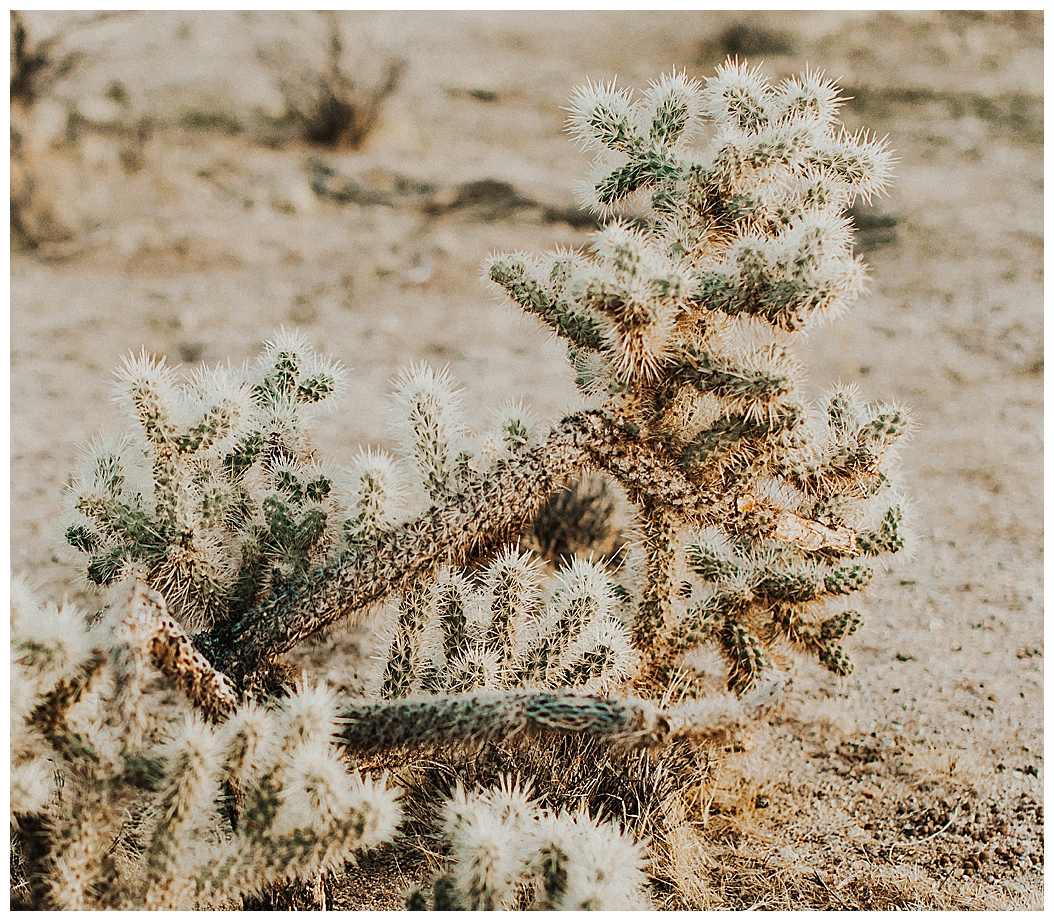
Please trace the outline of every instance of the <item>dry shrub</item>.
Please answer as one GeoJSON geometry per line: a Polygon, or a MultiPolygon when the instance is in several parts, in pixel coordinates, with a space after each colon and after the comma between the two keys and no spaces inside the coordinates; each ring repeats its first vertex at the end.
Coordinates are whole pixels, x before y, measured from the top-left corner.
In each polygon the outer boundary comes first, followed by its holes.
{"type": "Polygon", "coordinates": [[[80,51],[63,50],[62,44],[69,34],[68,30],[41,40],[33,40],[24,14],[20,11],[10,11],[10,37],[11,41],[10,62],[10,102],[29,108],[40,99],[50,94],[59,83],[72,73],[84,57],[80,51]]]}
{"type": "Polygon", "coordinates": [[[618,524],[619,499],[616,493],[617,487],[610,479],[591,472],[576,480],[568,487],[553,494],[545,503],[524,537],[524,543],[554,564],[578,554],[607,561],[616,559],[625,545],[625,537],[618,524]]]}
{"type": "Polygon", "coordinates": [[[273,73],[286,105],[285,125],[310,144],[333,149],[359,149],[378,125],[383,103],[395,90],[405,67],[405,61],[385,57],[361,41],[349,42],[337,11],[322,11],[317,14],[324,24],[325,35],[320,48],[305,48],[303,43],[284,41],[259,51],[258,57],[273,73]]]}
{"type": "MultiPolygon", "coordinates": [[[[24,13],[13,10],[10,15],[11,50],[10,105],[10,225],[14,244],[49,255],[63,255],[97,220],[97,211],[102,204],[80,162],[71,152],[76,140],[74,136],[54,138],[39,113],[44,103],[53,98],[56,89],[86,61],[86,52],[70,47],[78,33],[123,15],[128,11],[101,12],[69,19],[55,34],[36,40],[24,13]]],[[[132,133],[140,148],[144,140],[138,130],[132,133]]],[[[74,124],[67,118],[67,136],[74,124]]]]}
{"type": "Polygon", "coordinates": [[[33,249],[45,241],[66,242],[72,235],[72,230],[58,212],[50,194],[53,182],[46,146],[41,140],[32,112],[33,106],[74,70],[81,58],[80,53],[61,50],[61,34],[39,41],[33,40],[23,12],[10,11],[10,108],[11,112],[10,133],[10,224],[14,241],[33,249]]]}

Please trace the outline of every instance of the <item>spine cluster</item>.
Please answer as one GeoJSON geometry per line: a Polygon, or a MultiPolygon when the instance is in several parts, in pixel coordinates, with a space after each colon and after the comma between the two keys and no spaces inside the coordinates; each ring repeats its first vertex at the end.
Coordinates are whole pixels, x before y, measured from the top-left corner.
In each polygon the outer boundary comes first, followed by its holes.
{"type": "Polygon", "coordinates": [[[380,693],[389,700],[415,693],[461,693],[484,689],[528,687],[611,691],[632,672],[636,660],[628,630],[619,616],[619,587],[601,565],[577,558],[555,576],[550,597],[542,602],[543,572],[539,561],[510,547],[494,559],[479,579],[462,572],[446,570],[430,585],[419,585],[404,595],[398,607],[396,631],[389,650],[380,693]]]}
{"type": "Polygon", "coordinates": [[[449,872],[435,880],[430,907],[423,891],[414,892],[408,900],[408,908],[443,910],[616,910],[647,908],[643,848],[611,824],[599,824],[584,813],[553,812],[539,806],[509,778],[492,789],[469,793],[460,787],[444,809],[443,830],[450,844],[449,872]]]}

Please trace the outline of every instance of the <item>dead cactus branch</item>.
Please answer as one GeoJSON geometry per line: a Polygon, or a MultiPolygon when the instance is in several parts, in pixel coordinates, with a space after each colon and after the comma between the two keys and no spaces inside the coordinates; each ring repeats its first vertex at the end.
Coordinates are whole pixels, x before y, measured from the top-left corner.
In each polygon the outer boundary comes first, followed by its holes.
{"type": "Polygon", "coordinates": [[[185,693],[192,704],[210,721],[216,723],[233,712],[238,706],[238,697],[226,676],[215,670],[176,621],[168,613],[163,596],[138,582],[127,587],[128,599],[114,604],[126,610],[121,623],[127,627],[131,638],[148,656],[153,665],[185,693]]]}

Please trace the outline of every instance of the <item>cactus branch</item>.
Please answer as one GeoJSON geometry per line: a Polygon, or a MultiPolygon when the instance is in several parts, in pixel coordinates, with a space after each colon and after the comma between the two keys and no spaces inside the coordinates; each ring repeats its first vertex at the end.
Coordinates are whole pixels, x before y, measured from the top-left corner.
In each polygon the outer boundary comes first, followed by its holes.
{"type": "Polygon", "coordinates": [[[195,647],[192,641],[168,612],[163,596],[139,583],[134,583],[130,588],[123,621],[141,648],[147,651],[153,664],[187,695],[191,702],[213,723],[235,711],[238,699],[227,677],[213,668],[211,664],[195,647]]]}
{"type": "Polygon", "coordinates": [[[768,711],[780,700],[789,683],[783,675],[759,684],[743,699],[724,695],[664,709],[649,701],[633,698],[609,699],[579,694],[524,691],[493,691],[395,701],[357,703],[343,711],[338,718],[340,726],[339,743],[358,756],[408,748],[507,741],[520,737],[547,737],[569,734],[638,747],[658,747],[689,740],[697,742],[723,738],[768,711]]]}
{"type": "MultiPolygon", "coordinates": [[[[710,490],[696,482],[652,445],[629,434],[609,412],[594,410],[570,415],[554,427],[545,443],[508,459],[462,492],[436,504],[416,519],[381,531],[358,549],[353,562],[341,559],[286,584],[232,625],[223,625],[194,639],[205,656],[237,685],[273,658],[340,620],[363,614],[370,606],[447,566],[463,566],[479,553],[507,541],[536,513],[545,499],[583,468],[592,467],[608,472],[620,482],[632,500],[651,507],[661,507],[682,520],[699,525],[715,523],[740,507],[754,508],[762,500],[710,490]]],[[[787,513],[775,520],[788,530],[793,523],[812,548],[838,542],[835,546],[851,545],[853,534],[846,529],[836,531],[787,513]]]]}

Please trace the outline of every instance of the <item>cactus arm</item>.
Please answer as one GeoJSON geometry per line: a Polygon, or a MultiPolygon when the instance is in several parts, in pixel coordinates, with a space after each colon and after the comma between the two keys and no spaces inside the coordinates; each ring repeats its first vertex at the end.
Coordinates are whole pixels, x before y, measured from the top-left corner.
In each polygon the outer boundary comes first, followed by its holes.
{"type": "Polygon", "coordinates": [[[383,702],[357,702],[338,715],[340,745],[354,755],[366,755],[408,748],[506,741],[514,737],[544,737],[571,733],[604,741],[653,748],[684,740],[703,741],[725,737],[764,713],[780,700],[789,682],[782,676],[759,684],[741,699],[728,694],[686,703],[666,710],[651,702],[634,698],[611,699],[581,694],[528,691],[490,691],[383,702]]]}
{"type": "Polygon", "coordinates": [[[238,699],[228,678],[216,669],[195,647],[193,642],[169,613],[163,597],[140,583],[134,583],[131,588],[123,621],[141,648],[145,649],[154,665],[180,688],[207,719],[214,723],[233,712],[238,704],[238,699]]]}
{"type": "MultiPolygon", "coordinates": [[[[435,573],[443,565],[462,566],[483,549],[492,548],[516,533],[538,511],[544,499],[586,466],[608,471],[625,487],[631,499],[649,507],[661,507],[685,521],[703,525],[737,513],[737,505],[754,509],[759,502],[751,497],[723,495],[701,486],[651,444],[628,433],[610,413],[596,410],[569,415],[552,430],[546,442],[505,461],[462,494],[451,496],[411,521],[381,531],[357,552],[355,562],[339,559],[311,574],[292,580],[231,626],[223,625],[195,638],[195,646],[239,687],[256,670],[305,639],[435,573]]],[[[812,541],[827,540],[820,525],[812,529],[799,528],[812,541]]],[[[848,543],[849,537],[832,530],[829,538],[848,543]]]]}

